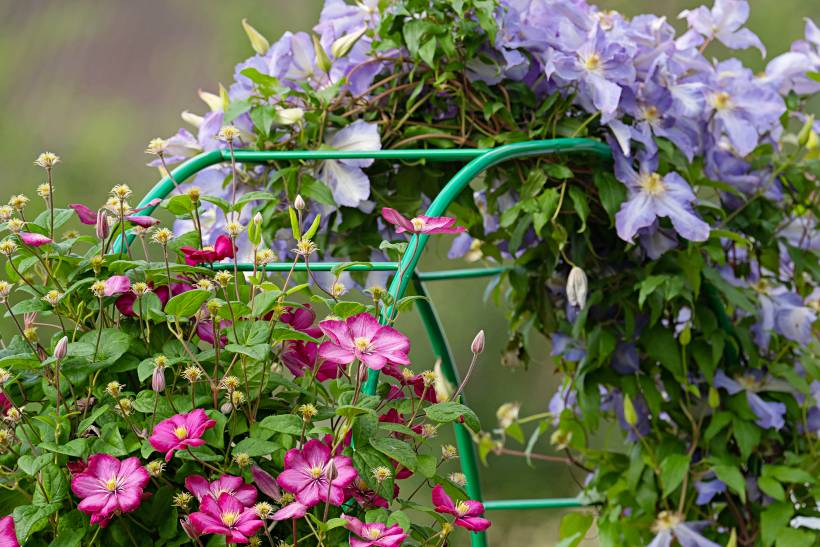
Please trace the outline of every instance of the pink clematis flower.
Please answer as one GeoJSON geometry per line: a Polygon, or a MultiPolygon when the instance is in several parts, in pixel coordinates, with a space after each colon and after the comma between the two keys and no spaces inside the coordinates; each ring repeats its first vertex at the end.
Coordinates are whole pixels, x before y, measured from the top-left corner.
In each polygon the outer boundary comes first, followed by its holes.
{"type": "Polygon", "coordinates": [[[382,216],[387,222],[396,226],[396,232],[399,233],[407,232],[415,234],[452,234],[464,232],[467,228],[460,226],[454,226],[456,219],[451,217],[431,217],[422,215],[409,219],[406,218],[394,209],[386,207],[382,209],[382,216]]]}
{"type": "Polygon", "coordinates": [[[201,503],[206,496],[212,497],[217,501],[222,493],[227,493],[233,496],[238,500],[246,507],[250,507],[256,502],[257,496],[257,489],[251,485],[245,483],[241,477],[229,475],[224,475],[214,481],[209,483],[204,477],[197,475],[193,475],[185,478],[185,486],[201,503]]]}
{"type": "Polygon", "coordinates": [[[435,511],[440,513],[449,514],[455,516],[454,524],[475,532],[483,531],[490,527],[491,523],[488,519],[480,517],[484,512],[484,507],[482,503],[473,500],[459,501],[456,503],[448,496],[441,485],[436,485],[432,491],[432,501],[435,506],[435,511]]]}
{"type": "Polygon", "coordinates": [[[127,276],[119,275],[115,275],[108,278],[105,282],[104,296],[112,296],[129,292],[131,288],[131,284],[129,279],[127,276]]]}
{"type": "Polygon", "coordinates": [[[363,312],[344,321],[336,320],[324,320],[318,325],[329,340],[322,343],[319,349],[319,355],[327,361],[339,364],[348,364],[358,359],[372,370],[379,370],[389,363],[408,365],[410,361],[407,355],[410,348],[409,339],[394,328],[382,325],[369,313],[363,312]]]}
{"type": "Polygon", "coordinates": [[[397,523],[387,528],[386,524],[377,522],[365,523],[354,517],[342,514],[342,518],[347,521],[346,528],[354,533],[358,538],[354,537],[350,537],[350,547],[398,547],[409,536],[397,523]]]}
{"type": "Polygon", "coordinates": [[[211,263],[234,257],[234,247],[230,237],[223,235],[217,237],[215,244],[211,247],[207,246],[202,249],[198,249],[188,246],[181,247],[180,250],[184,255],[186,264],[190,266],[195,266],[202,263],[211,263]]]}
{"type": "Polygon", "coordinates": [[[290,449],[285,456],[285,469],[276,479],[282,489],[295,494],[296,501],[307,507],[311,507],[321,502],[327,502],[338,507],[345,501],[344,490],[358,477],[350,458],[345,456],[331,456],[331,448],[317,439],[312,439],[306,443],[303,449],[290,449]]]}
{"type": "Polygon", "coordinates": [[[215,426],[216,421],[208,417],[204,410],[196,409],[186,414],[179,414],[158,423],[155,427],[149,441],[155,450],[166,453],[164,458],[169,462],[175,451],[203,445],[205,441],[201,438],[206,430],[215,426]]]}
{"type": "Polygon", "coordinates": [[[19,543],[16,535],[14,519],[11,515],[0,518],[0,547],[19,547],[19,543]]]}
{"type": "Polygon", "coordinates": [[[19,236],[24,244],[33,247],[39,247],[45,244],[52,243],[51,239],[44,235],[36,233],[24,232],[19,232],[19,236]]]}
{"type": "Polygon", "coordinates": [[[68,206],[73,209],[76,213],[81,223],[88,225],[95,225],[97,222],[97,212],[91,209],[83,204],[76,203],[74,204],[69,204],[68,206]]]}
{"type": "Polygon", "coordinates": [[[264,526],[264,522],[260,520],[254,508],[245,506],[235,497],[228,493],[222,493],[217,500],[208,495],[203,498],[200,507],[200,511],[192,513],[190,517],[190,523],[197,534],[217,534],[226,536],[226,544],[247,544],[249,537],[254,535],[258,530],[264,526]]]}
{"type": "Polygon", "coordinates": [[[121,461],[108,454],[101,453],[93,455],[89,458],[87,468],[72,479],[71,490],[83,500],[78,504],[78,509],[91,516],[91,524],[98,524],[102,527],[107,526],[113,516],[117,514],[130,512],[136,510],[145,496],[143,490],[150,477],[136,456],[121,461]]]}

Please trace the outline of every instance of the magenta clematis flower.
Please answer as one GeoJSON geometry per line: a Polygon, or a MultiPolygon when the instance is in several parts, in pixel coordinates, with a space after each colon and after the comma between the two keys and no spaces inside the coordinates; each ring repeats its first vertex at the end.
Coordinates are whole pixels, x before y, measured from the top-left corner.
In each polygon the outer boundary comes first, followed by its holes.
{"type": "Polygon", "coordinates": [[[312,439],[301,449],[292,449],[287,452],[285,458],[285,469],[276,479],[281,488],[294,494],[297,502],[307,507],[311,507],[321,502],[327,502],[338,507],[345,501],[344,490],[358,477],[350,458],[345,456],[331,456],[331,448],[317,439],[312,439]]]}
{"type": "Polygon", "coordinates": [[[184,255],[186,264],[193,266],[204,263],[211,263],[234,257],[234,247],[230,238],[224,235],[219,235],[212,247],[208,246],[202,249],[198,249],[188,246],[181,247],[180,250],[184,255]]]}
{"type": "Polygon", "coordinates": [[[208,417],[204,410],[196,409],[186,414],[178,414],[159,423],[155,426],[149,441],[155,450],[166,453],[164,458],[169,462],[175,451],[203,445],[205,441],[201,438],[206,430],[216,425],[216,421],[208,417]]]}
{"type": "Polygon", "coordinates": [[[0,547],[19,547],[19,543],[16,535],[14,519],[11,515],[0,518],[0,547]]]}
{"type": "Polygon", "coordinates": [[[69,204],[68,206],[73,209],[76,213],[81,223],[88,225],[95,225],[97,222],[97,212],[82,204],[74,203],[76,204],[69,204]]]}
{"type": "Polygon", "coordinates": [[[26,245],[33,247],[39,247],[45,244],[52,243],[51,239],[44,235],[36,233],[24,232],[19,232],[19,236],[22,242],[26,245]]]}
{"type": "Polygon", "coordinates": [[[98,524],[102,527],[106,527],[114,515],[133,511],[137,509],[145,495],[143,490],[150,477],[136,456],[121,461],[108,454],[101,453],[93,455],[89,458],[87,468],[82,472],[74,476],[71,485],[72,491],[83,500],[78,505],[78,509],[91,516],[91,524],[98,524]]]}
{"type": "Polygon", "coordinates": [[[448,496],[441,485],[436,485],[432,491],[432,500],[435,506],[435,511],[441,513],[453,515],[455,518],[454,524],[465,528],[474,532],[484,531],[491,526],[491,521],[480,516],[484,513],[484,507],[482,503],[474,500],[459,501],[456,503],[448,496]]]}
{"type": "Polygon", "coordinates": [[[105,282],[104,296],[112,296],[125,293],[130,291],[131,285],[129,278],[126,276],[120,275],[116,275],[108,278],[105,282]]]}
{"type": "Polygon", "coordinates": [[[348,364],[358,359],[372,370],[379,370],[389,363],[408,365],[410,362],[407,354],[410,348],[409,339],[394,328],[379,324],[376,318],[366,311],[345,320],[327,320],[319,323],[319,327],[329,339],[321,344],[318,355],[327,361],[339,364],[348,364]]]}
{"type": "Polygon", "coordinates": [[[224,475],[214,481],[209,483],[207,479],[199,475],[193,475],[185,478],[185,486],[201,503],[206,496],[212,497],[217,501],[222,493],[227,493],[233,496],[238,500],[246,507],[250,507],[256,502],[257,496],[257,489],[251,485],[245,483],[241,477],[229,475],[224,475]]]}
{"type": "Polygon", "coordinates": [[[134,215],[129,215],[124,218],[133,224],[134,224],[143,228],[149,228],[155,225],[161,223],[159,219],[150,216],[134,215]]]}
{"type": "Polygon", "coordinates": [[[416,234],[452,234],[464,232],[467,228],[460,226],[454,226],[456,219],[451,217],[431,217],[422,215],[409,219],[406,218],[394,209],[386,207],[382,209],[382,217],[388,222],[396,226],[396,233],[408,232],[416,234]]]}
{"type": "Polygon", "coordinates": [[[397,523],[387,528],[386,524],[377,522],[365,523],[354,517],[342,514],[342,518],[347,521],[346,528],[358,536],[358,538],[350,537],[350,547],[398,547],[409,536],[397,523]]]}
{"type": "Polygon", "coordinates": [[[265,524],[259,518],[254,508],[245,506],[235,497],[228,493],[219,494],[218,500],[209,495],[204,497],[200,506],[200,511],[192,513],[190,517],[190,523],[197,534],[217,534],[226,536],[226,544],[247,544],[249,537],[254,535],[265,524]]]}

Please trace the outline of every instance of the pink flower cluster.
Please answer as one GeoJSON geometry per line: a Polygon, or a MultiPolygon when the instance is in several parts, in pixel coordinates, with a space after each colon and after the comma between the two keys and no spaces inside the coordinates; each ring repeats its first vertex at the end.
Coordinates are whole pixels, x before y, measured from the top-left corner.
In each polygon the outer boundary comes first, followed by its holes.
{"type": "Polygon", "coordinates": [[[91,516],[91,523],[106,527],[113,516],[136,510],[147,495],[143,490],[149,480],[148,472],[143,468],[138,458],[133,457],[120,461],[109,454],[93,454],[84,469],[73,477],[71,484],[72,491],[82,500],[78,505],[78,509],[91,516]]]}
{"type": "Polygon", "coordinates": [[[199,511],[191,513],[183,523],[183,527],[196,537],[207,534],[225,535],[227,544],[245,544],[264,524],[253,506],[257,498],[257,489],[245,483],[242,478],[230,475],[224,475],[210,483],[203,477],[196,475],[186,478],[186,487],[200,502],[199,511]]]}

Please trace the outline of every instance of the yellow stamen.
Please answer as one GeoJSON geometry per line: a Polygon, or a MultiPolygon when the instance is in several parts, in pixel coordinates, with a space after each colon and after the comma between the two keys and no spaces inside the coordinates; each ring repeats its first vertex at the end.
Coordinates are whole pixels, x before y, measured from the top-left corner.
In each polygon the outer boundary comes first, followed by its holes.
{"type": "Polygon", "coordinates": [[[649,194],[653,196],[657,196],[662,194],[667,190],[660,175],[656,173],[652,173],[650,174],[645,174],[640,177],[639,185],[649,194]]]}
{"type": "Polygon", "coordinates": [[[419,218],[414,218],[410,220],[410,221],[413,226],[415,231],[420,231],[424,228],[425,224],[423,220],[419,218]]]}
{"type": "Polygon", "coordinates": [[[186,427],[184,426],[180,426],[174,429],[174,433],[179,440],[183,440],[184,439],[188,436],[188,431],[186,427]]]}
{"type": "Polygon", "coordinates": [[[228,527],[232,527],[236,523],[239,518],[240,514],[236,512],[228,512],[222,514],[221,519],[224,525],[228,527]]]}
{"type": "Polygon", "coordinates": [[[107,481],[105,486],[108,491],[113,492],[117,490],[118,486],[118,482],[116,477],[113,477],[107,481]]]}
{"type": "Polygon", "coordinates": [[[356,348],[361,352],[366,352],[370,349],[371,345],[369,339],[364,337],[359,337],[354,340],[354,344],[356,348]]]}
{"type": "Polygon", "coordinates": [[[584,60],[584,67],[589,71],[595,71],[599,69],[601,64],[601,60],[599,55],[597,53],[593,53],[588,57],[584,60]]]}
{"type": "Polygon", "coordinates": [[[724,110],[730,108],[732,103],[730,95],[726,92],[720,92],[712,95],[712,104],[716,110],[724,110]]]}
{"type": "Polygon", "coordinates": [[[371,528],[366,528],[363,535],[369,539],[374,540],[378,539],[381,535],[381,533],[378,529],[374,527],[369,527],[371,528]]]}
{"type": "Polygon", "coordinates": [[[323,469],[322,467],[314,466],[309,471],[310,475],[313,479],[317,479],[323,475],[323,469]]]}
{"type": "Polygon", "coordinates": [[[463,516],[469,512],[470,508],[468,504],[466,502],[462,501],[458,501],[455,506],[455,508],[459,516],[463,516]]]}

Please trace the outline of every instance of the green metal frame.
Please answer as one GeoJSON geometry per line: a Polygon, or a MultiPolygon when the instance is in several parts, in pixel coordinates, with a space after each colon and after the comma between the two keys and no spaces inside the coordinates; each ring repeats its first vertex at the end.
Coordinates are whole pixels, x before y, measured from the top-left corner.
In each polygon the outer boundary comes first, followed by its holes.
{"type": "MultiPolygon", "coordinates": [[[[491,167],[508,160],[558,153],[589,153],[605,160],[611,159],[611,149],[601,142],[582,138],[567,138],[521,142],[490,149],[407,149],[364,151],[317,150],[313,151],[270,151],[236,150],[234,156],[236,161],[242,163],[266,163],[272,161],[306,161],[343,159],[422,160],[438,162],[467,162],[452,178],[432,202],[425,214],[429,216],[442,216],[449,206],[474,178],[491,167]]],[[[389,290],[395,303],[403,296],[409,284],[413,284],[418,295],[427,296],[425,282],[495,276],[505,271],[505,267],[418,272],[416,268],[429,236],[425,235],[413,235],[401,262],[376,262],[356,265],[348,269],[354,271],[403,271],[403,275],[393,277],[389,290]]],[[[466,489],[471,499],[483,501],[486,510],[508,510],[579,507],[583,505],[578,498],[558,498],[484,501],[481,492],[476,452],[470,432],[461,424],[455,424],[455,434],[462,469],[467,479],[466,489]]],[[[156,207],[146,207],[155,198],[164,198],[174,190],[175,183],[181,183],[205,168],[232,160],[228,150],[215,150],[194,157],[173,170],[170,176],[164,178],[144,197],[139,206],[147,208],[140,214],[149,215],[156,207]]],[[[430,299],[417,300],[418,310],[436,357],[441,359],[442,370],[448,381],[458,386],[458,373],[440,321],[430,299]]],[[[364,389],[365,393],[376,394],[379,372],[370,375],[364,389]]],[[[485,532],[471,534],[472,547],[484,547],[488,545],[485,532]]],[[[274,263],[264,266],[267,271],[290,271],[292,263],[274,263]]],[[[340,263],[320,262],[309,265],[313,271],[328,271],[340,263]]],[[[381,321],[385,323],[393,310],[389,308],[383,311],[381,321]]],[[[238,264],[240,271],[253,270],[253,264],[238,264]]],[[[305,264],[297,264],[297,271],[305,271],[305,264]]],[[[114,251],[119,249],[122,241],[118,241],[114,251]]],[[[133,239],[133,235],[128,234],[129,244],[133,239]]]]}

